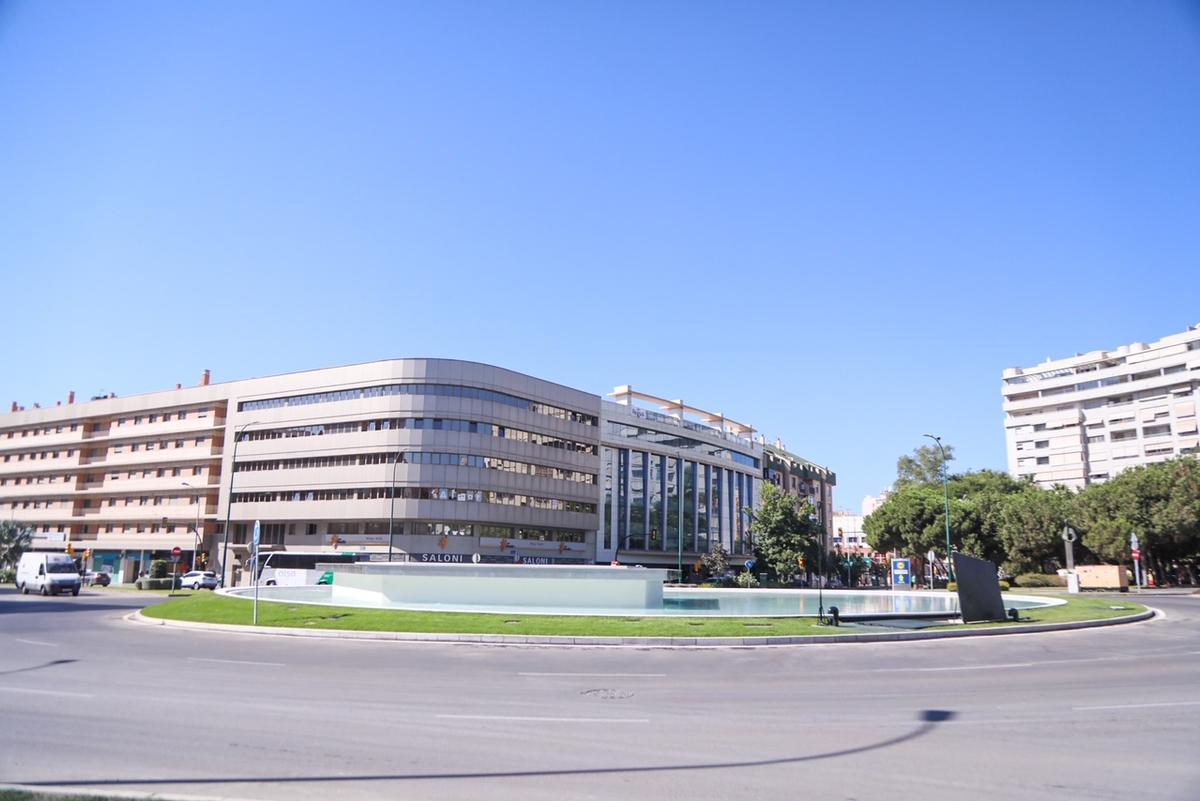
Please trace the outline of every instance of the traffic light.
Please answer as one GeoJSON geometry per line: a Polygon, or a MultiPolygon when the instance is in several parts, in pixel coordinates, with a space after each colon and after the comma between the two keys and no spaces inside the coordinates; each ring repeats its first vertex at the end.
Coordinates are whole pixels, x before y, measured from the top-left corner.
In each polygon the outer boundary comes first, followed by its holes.
{"type": "Polygon", "coordinates": [[[196,560],[198,566],[202,567],[206,567],[208,559],[207,553],[199,553],[196,560]]]}
{"type": "Polygon", "coordinates": [[[67,543],[65,550],[66,554],[72,557],[76,554],[72,543],[67,543]]]}
{"type": "Polygon", "coordinates": [[[806,558],[802,555],[798,557],[798,564],[801,570],[806,570],[806,558]]]}
{"type": "Polygon", "coordinates": [[[86,548],[84,553],[84,557],[85,561],[91,560],[92,554],[92,549],[86,548]]]}

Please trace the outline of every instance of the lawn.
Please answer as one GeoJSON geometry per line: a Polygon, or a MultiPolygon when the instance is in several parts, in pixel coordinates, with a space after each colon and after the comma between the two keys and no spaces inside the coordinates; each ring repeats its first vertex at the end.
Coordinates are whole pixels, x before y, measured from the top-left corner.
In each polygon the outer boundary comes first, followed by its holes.
{"type": "MultiPolygon", "coordinates": [[[[688,618],[559,616],[398,611],[276,603],[259,603],[260,626],[391,632],[590,637],[714,637],[793,636],[843,634],[855,630],[853,626],[821,626],[812,618],[688,618]]],[[[252,604],[248,601],[202,592],[178,592],[172,600],[142,610],[146,617],[185,621],[242,625],[251,625],[252,604]]],[[[1022,611],[1022,623],[1050,623],[1119,617],[1142,611],[1144,606],[1122,600],[1085,597],[1069,599],[1065,606],[1022,611]]],[[[999,622],[988,627],[1014,625],[999,622]]]]}

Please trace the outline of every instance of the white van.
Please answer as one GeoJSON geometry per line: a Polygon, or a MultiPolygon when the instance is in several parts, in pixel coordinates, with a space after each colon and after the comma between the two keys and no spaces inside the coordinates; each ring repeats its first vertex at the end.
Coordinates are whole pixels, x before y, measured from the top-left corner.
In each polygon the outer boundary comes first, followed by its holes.
{"type": "Polygon", "coordinates": [[[76,596],[80,593],[81,581],[77,565],[71,557],[63,553],[27,552],[20,557],[16,574],[16,586],[23,594],[27,594],[32,590],[45,595],[52,595],[68,591],[76,596]]]}

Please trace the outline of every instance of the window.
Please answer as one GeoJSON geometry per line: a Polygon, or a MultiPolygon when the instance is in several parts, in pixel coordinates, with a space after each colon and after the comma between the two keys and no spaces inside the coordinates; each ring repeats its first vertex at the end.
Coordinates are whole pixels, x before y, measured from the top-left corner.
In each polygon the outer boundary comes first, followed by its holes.
{"type": "Polygon", "coordinates": [[[1143,436],[1148,438],[1153,437],[1168,435],[1171,433],[1171,428],[1169,424],[1162,425],[1145,426],[1143,432],[1143,436]]]}
{"type": "Polygon", "coordinates": [[[1041,449],[1048,448],[1049,444],[1048,440],[1044,440],[1042,441],[1038,441],[1034,444],[1036,449],[1041,449]]]}
{"type": "Polygon", "coordinates": [[[203,469],[199,466],[197,466],[193,468],[192,475],[197,476],[201,475],[203,469]]]}
{"type": "Polygon", "coordinates": [[[1086,439],[1087,444],[1103,443],[1107,438],[1103,435],[1098,435],[1096,436],[1091,436],[1086,439]]]}
{"type": "Polygon", "coordinates": [[[148,423],[153,423],[157,422],[157,416],[155,415],[150,415],[148,419],[148,423]]]}
{"type": "Polygon", "coordinates": [[[1049,457],[1037,457],[1036,465],[1049,465],[1049,457]]]}

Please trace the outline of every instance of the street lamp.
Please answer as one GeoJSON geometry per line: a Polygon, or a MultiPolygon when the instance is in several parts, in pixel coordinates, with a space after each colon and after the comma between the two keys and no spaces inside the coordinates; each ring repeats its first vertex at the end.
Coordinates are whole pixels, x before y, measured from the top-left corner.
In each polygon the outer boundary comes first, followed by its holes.
{"type": "Polygon", "coordinates": [[[221,563],[221,586],[224,586],[228,560],[229,533],[231,512],[234,497],[233,493],[234,479],[236,471],[236,458],[237,448],[242,434],[249,427],[257,424],[256,420],[243,425],[235,430],[234,446],[230,468],[230,483],[229,498],[227,504],[227,513],[223,535],[223,539],[221,563]]]}
{"type": "MultiPolygon", "coordinates": [[[[197,496],[196,503],[197,508],[196,513],[196,521],[193,530],[195,541],[193,556],[192,571],[197,570],[197,560],[202,538],[200,527],[200,509],[203,498],[202,496],[197,496]]],[[[182,482],[182,486],[191,489],[198,489],[187,482],[182,482]]]]}
{"type": "Polygon", "coordinates": [[[937,444],[941,452],[942,458],[941,468],[945,505],[945,518],[947,565],[947,573],[948,581],[954,581],[953,568],[951,554],[951,533],[950,508],[948,494],[948,473],[946,452],[939,437],[925,432],[922,436],[933,439],[937,444]]]}
{"type": "Polygon", "coordinates": [[[388,562],[393,561],[394,530],[393,532],[394,516],[394,506],[396,487],[396,473],[400,460],[401,454],[398,450],[394,458],[390,492],[389,527],[388,552],[388,562]]]}

